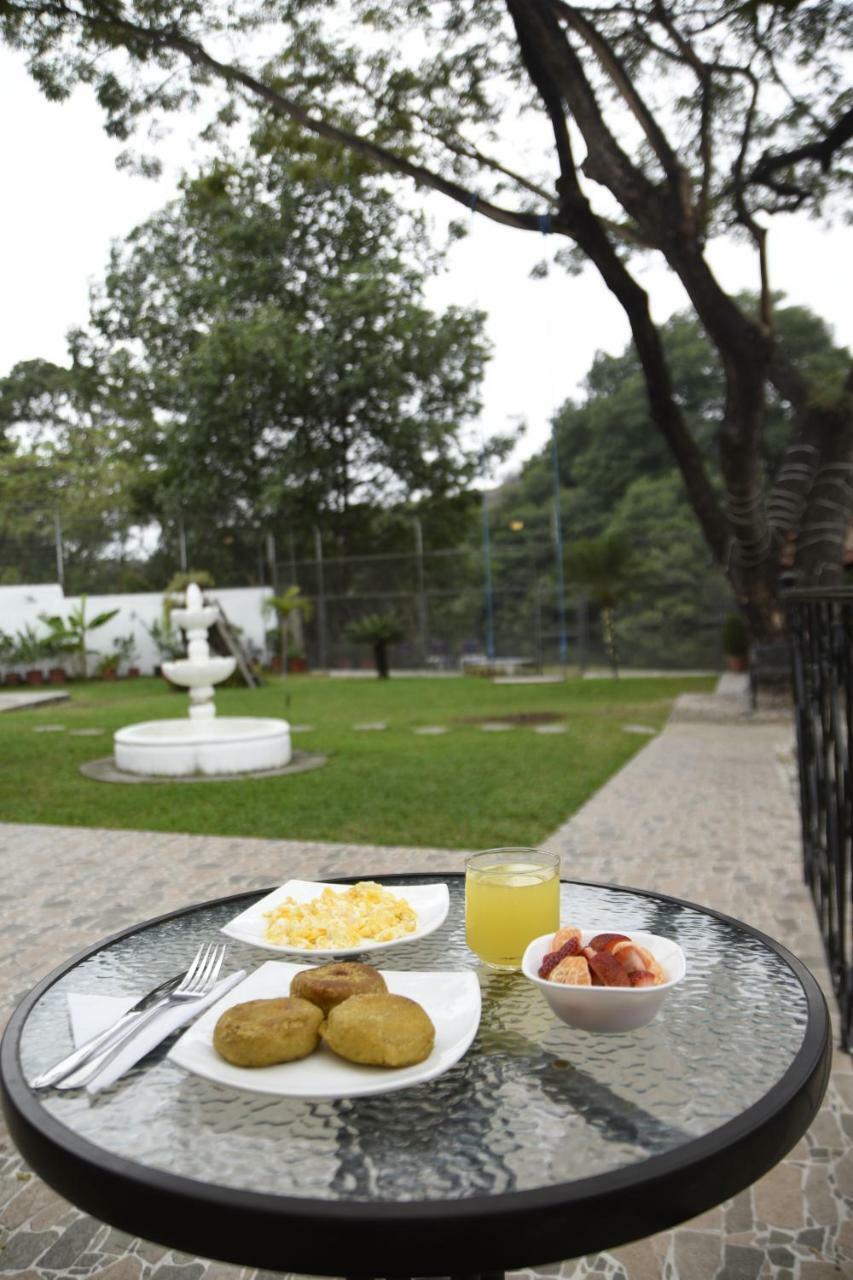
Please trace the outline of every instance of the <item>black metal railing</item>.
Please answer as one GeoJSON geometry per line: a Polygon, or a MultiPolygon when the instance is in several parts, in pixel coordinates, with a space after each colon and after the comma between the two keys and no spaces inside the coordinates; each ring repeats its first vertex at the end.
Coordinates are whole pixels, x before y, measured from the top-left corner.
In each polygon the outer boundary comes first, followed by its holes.
{"type": "Polygon", "coordinates": [[[853,944],[851,940],[851,848],[853,825],[850,749],[853,735],[853,590],[798,590],[785,594],[791,647],[805,880],[812,893],[826,950],[833,985],[840,1007],[842,1046],[849,1051],[853,1046],[853,944]]]}

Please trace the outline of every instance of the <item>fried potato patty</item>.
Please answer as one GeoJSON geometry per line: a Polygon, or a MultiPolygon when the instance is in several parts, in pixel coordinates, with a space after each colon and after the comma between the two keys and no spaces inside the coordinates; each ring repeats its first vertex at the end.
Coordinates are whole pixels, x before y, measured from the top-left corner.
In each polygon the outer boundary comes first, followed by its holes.
{"type": "Polygon", "coordinates": [[[292,997],[259,999],[235,1005],[225,1011],[217,1021],[213,1037],[214,1048],[228,1062],[241,1067],[264,1067],[305,1057],[317,1047],[323,1014],[317,1006],[303,999],[292,997]]]}
{"type": "Polygon", "coordinates": [[[333,1008],[354,995],[385,992],[387,988],[384,980],[380,973],[370,965],[358,962],[333,962],[317,967],[303,970],[293,978],[290,989],[291,995],[300,997],[316,1005],[326,1014],[333,1008]]]}
{"type": "Polygon", "coordinates": [[[407,997],[385,993],[354,995],[330,1011],[321,1032],[324,1042],[339,1056],[359,1064],[392,1067],[410,1066],[425,1060],[431,1052],[435,1041],[435,1028],[425,1010],[416,1002],[407,997]]]}

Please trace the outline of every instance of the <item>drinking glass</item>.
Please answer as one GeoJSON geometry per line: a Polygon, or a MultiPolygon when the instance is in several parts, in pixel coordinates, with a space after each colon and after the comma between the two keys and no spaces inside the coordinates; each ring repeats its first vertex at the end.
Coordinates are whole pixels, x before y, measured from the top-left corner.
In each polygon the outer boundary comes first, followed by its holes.
{"type": "Polygon", "coordinates": [[[526,946],[535,938],[559,928],[559,855],[522,847],[483,850],[466,858],[465,904],[466,942],[469,948],[490,967],[502,970],[519,970],[526,946]]]}

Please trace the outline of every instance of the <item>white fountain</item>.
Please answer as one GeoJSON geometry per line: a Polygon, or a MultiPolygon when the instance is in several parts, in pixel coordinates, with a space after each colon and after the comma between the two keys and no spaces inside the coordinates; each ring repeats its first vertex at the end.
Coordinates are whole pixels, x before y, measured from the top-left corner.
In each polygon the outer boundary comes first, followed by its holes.
{"type": "Polygon", "coordinates": [[[284,768],[291,760],[290,728],[287,721],[269,718],[241,717],[216,717],[214,686],[229,677],[235,669],[236,658],[211,656],[207,636],[219,612],[215,606],[205,606],[200,588],[193,583],[186,590],[186,608],[172,610],[172,621],[188,633],[188,657],[161,665],[167,679],[189,690],[189,718],[143,722],[122,728],[114,734],[115,764],[120,771],[151,777],[228,776],[284,768]]]}

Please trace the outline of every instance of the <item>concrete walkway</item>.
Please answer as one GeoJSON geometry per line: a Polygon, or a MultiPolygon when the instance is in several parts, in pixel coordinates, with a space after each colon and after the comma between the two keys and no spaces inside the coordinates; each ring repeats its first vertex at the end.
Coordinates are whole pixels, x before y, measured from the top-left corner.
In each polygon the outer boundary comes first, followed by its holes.
{"type": "MultiPolygon", "coordinates": [[[[546,843],[562,853],[564,875],[653,888],[695,900],[747,920],[783,941],[803,959],[829,991],[811,902],[801,883],[798,817],[792,784],[790,724],[776,712],[750,719],[738,697],[712,700],[705,717],[695,703],[680,703],[666,728],[546,843]]],[[[295,874],[318,877],[398,870],[456,870],[462,867],[464,852],[8,825],[0,827],[0,920],[6,945],[0,960],[0,1022],[30,985],[62,957],[119,928],[184,903],[281,881],[295,874]]],[[[547,1268],[548,1274],[602,1280],[831,1280],[853,1273],[853,1073],[849,1057],[838,1052],[824,1107],[809,1133],[783,1163],[748,1191],[681,1228],[607,1253],[547,1268]]],[[[0,1272],[31,1280],[249,1280],[254,1273],[177,1254],[99,1224],[62,1201],[27,1170],[4,1132],[0,1135],[0,1272]]]]}
{"type": "Polygon", "coordinates": [[[54,689],[38,692],[27,691],[15,692],[0,692],[0,712],[17,710],[67,701],[70,696],[68,692],[54,689]]]}

